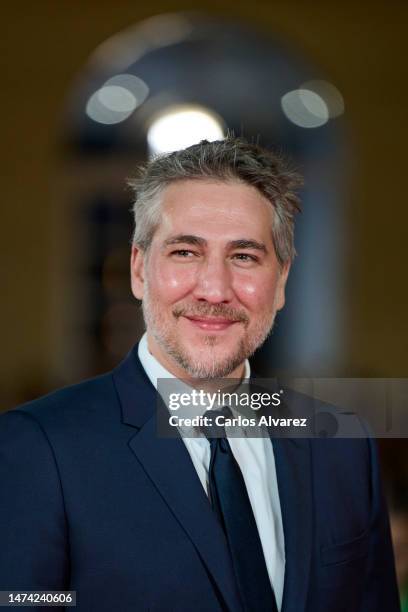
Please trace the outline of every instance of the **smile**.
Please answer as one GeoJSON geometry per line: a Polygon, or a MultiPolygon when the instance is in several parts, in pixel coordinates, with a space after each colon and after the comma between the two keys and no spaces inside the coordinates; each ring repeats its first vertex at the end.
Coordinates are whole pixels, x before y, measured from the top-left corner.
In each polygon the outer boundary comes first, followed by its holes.
{"type": "Polygon", "coordinates": [[[213,332],[226,330],[237,322],[233,320],[217,317],[191,317],[186,316],[185,318],[192,324],[196,327],[206,331],[211,331],[213,332]]]}

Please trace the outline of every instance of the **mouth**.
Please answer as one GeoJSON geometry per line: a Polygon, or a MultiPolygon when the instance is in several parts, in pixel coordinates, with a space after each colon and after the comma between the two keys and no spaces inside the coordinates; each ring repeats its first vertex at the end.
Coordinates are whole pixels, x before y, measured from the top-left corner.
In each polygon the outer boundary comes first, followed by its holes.
{"type": "Polygon", "coordinates": [[[207,331],[215,332],[219,331],[223,331],[229,328],[233,325],[239,321],[227,319],[222,317],[215,317],[193,316],[185,316],[185,318],[197,328],[207,331]]]}

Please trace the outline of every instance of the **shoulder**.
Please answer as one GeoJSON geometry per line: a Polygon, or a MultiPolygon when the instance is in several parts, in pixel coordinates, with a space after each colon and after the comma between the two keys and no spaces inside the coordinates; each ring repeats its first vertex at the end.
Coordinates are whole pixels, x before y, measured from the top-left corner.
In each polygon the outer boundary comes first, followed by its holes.
{"type": "Polygon", "coordinates": [[[283,393],[284,401],[284,409],[294,416],[306,418],[308,427],[304,437],[309,438],[312,455],[316,464],[324,471],[333,469],[337,466],[345,473],[353,474],[353,468],[358,465],[364,469],[369,469],[372,462],[376,460],[376,442],[372,432],[367,422],[346,406],[337,406],[320,400],[312,396],[285,388],[283,393]]]}
{"type": "Polygon", "coordinates": [[[281,392],[282,402],[282,410],[287,411],[290,415],[308,418],[308,431],[314,439],[358,439],[370,437],[372,433],[368,424],[358,413],[351,410],[346,406],[334,405],[307,394],[287,388],[283,388],[281,392]]]}
{"type": "Polygon", "coordinates": [[[79,383],[59,389],[39,398],[11,409],[0,415],[0,430],[12,423],[19,423],[22,427],[36,424],[41,428],[46,428],[61,425],[67,426],[71,423],[91,419],[97,415],[99,419],[108,414],[118,405],[117,395],[113,382],[112,372],[79,383]]]}

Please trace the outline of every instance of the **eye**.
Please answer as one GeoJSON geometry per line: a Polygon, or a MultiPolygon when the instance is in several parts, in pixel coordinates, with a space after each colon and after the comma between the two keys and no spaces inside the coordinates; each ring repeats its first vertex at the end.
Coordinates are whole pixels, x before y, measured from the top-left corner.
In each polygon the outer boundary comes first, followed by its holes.
{"type": "Polygon", "coordinates": [[[237,253],[233,255],[233,258],[239,261],[244,262],[258,262],[259,260],[257,256],[251,255],[247,253],[237,253]]]}
{"type": "Polygon", "coordinates": [[[179,258],[189,258],[195,256],[195,254],[193,251],[186,249],[179,249],[171,252],[170,255],[179,258]]]}

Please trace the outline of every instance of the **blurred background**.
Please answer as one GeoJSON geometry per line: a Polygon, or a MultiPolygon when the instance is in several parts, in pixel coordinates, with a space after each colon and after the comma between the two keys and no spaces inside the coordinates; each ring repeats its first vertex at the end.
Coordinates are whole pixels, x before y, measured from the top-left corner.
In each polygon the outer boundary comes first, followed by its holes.
{"type": "MultiPolygon", "coordinates": [[[[301,376],[404,378],[408,376],[408,299],[405,234],[408,215],[405,194],[406,165],[407,23],[408,5],[396,0],[385,3],[267,1],[247,4],[230,0],[206,0],[199,4],[153,0],[143,5],[128,1],[70,3],[65,1],[8,5],[2,33],[2,144],[0,151],[2,172],[2,300],[1,405],[5,409],[61,386],[103,372],[117,364],[143,332],[140,307],[131,297],[128,278],[129,243],[132,231],[131,196],[125,181],[149,155],[187,146],[204,138],[219,139],[229,130],[288,154],[305,176],[304,211],[298,221],[296,240],[298,255],[289,280],[287,306],[279,318],[272,338],[255,359],[263,374],[278,370],[301,376]]],[[[399,578],[403,594],[408,586],[408,481],[407,440],[379,440],[387,494],[390,502],[399,578]]]]}

